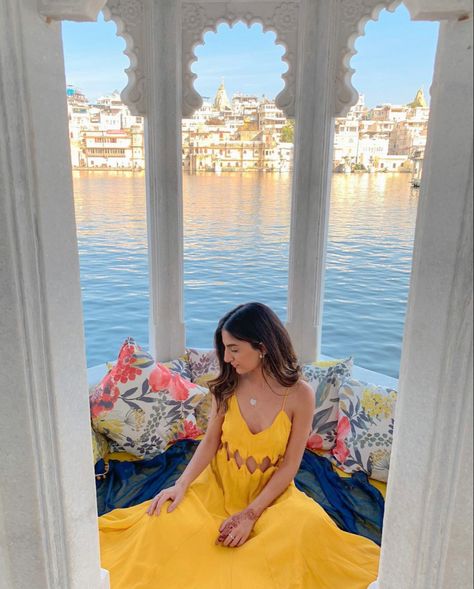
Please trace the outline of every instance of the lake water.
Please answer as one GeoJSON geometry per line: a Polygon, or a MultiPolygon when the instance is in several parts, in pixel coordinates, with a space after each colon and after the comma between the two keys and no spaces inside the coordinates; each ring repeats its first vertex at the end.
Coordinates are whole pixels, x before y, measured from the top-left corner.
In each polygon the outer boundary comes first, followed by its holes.
{"type": "MultiPolygon", "coordinates": [[[[401,345],[411,266],[417,195],[410,187],[409,175],[401,174],[333,175],[323,324],[322,353],[334,357],[353,355],[357,365],[398,378],[401,345]]],[[[291,175],[249,173],[184,175],[184,240],[185,318],[188,346],[211,347],[214,329],[220,316],[240,302],[258,300],[269,305],[286,321],[291,175]]],[[[146,348],[148,341],[148,281],[144,175],[124,172],[73,172],[88,366],[114,359],[124,338],[130,335],[146,348]]]]}

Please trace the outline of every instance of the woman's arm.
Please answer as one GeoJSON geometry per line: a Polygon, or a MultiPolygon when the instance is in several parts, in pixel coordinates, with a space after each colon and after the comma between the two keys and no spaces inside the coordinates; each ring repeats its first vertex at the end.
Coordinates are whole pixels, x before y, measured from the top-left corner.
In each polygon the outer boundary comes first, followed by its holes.
{"type": "Polygon", "coordinates": [[[208,422],[208,426],[204,437],[201,441],[192,458],[182,474],[176,482],[175,485],[186,489],[199,475],[208,465],[216,453],[221,439],[222,427],[224,416],[222,411],[217,414],[217,405],[214,396],[212,396],[212,405],[208,422]]]}
{"type": "Polygon", "coordinates": [[[247,509],[251,509],[255,517],[259,517],[264,510],[278,497],[285,491],[296,475],[300,466],[308,437],[311,431],[315,402],[315,396],[312,388],[306,383],[301,381],[295,394],[297,400],[294,409],[292,424],[292,429],[283,461],[274,473],[258,496],[249,504],[247,509]]]}
{"type": "Polygon", "coordinates": [[[212,397],[212,406],[208,423],[208,427],[205,435],[183,473],[172,487],[160,491],[152,500],[147,509],[148,515],[160,515],[161,509],[165,502],[170,500],[171,502],[167,510],[169,512],[173,511],[182,500],[188,487],[208,465],[216,453],[220,442],[224,413],[221,412],[217,413],[217,406],[214,397],[212,397]]]}

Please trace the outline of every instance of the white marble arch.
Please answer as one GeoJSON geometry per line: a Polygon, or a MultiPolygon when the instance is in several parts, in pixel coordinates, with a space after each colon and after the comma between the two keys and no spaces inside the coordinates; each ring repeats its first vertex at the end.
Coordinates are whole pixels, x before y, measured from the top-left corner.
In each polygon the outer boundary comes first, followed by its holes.
{"type": "Polygon", "coordinates": [[[181,170],[179,159],[181,137],[177,130],[177,116],[171,116],[179,111],[188,116],[202,101],[193,86],[194,75],[190,69],[194,56],[194,49],[207,30],[214,30],[219,22],[261,22],[266,30],[273,30],[287,50],[284,57],[290,67],[283,77],[286,86],[277,98],[278,105],[296,119],[295,167],[292,194],[292,212],[289,266],[288,327],[302,362],[319,356],[322,316],[333,124],[333,117],[344,114],[356,102],[357,94],[351,83],[350,57],[354,54],[354,43],[368,19],[375,18],[382,8],[393,6],[393,2],[377,0],[343,0],[330,2],[265,0],[253,2],[246,1],[192,0],[182,1],[108,0],[104,11],[106,18],[117,23],[117,31],[126,41],[125,53],[129,56],[128,83],[121,96],[134,113],[144,115],[147,121],[146,157],[155,164],[148,167],[147,183],[150,265],[150,340],[152,349],[161,360],[175,357],[184,350],[182,247],[181,170]],[[334,80],[334,84],[318,83],[318,80],[334,80]],[[159,147],[159,143],[169,146],[165,153],[159,147]]]}
{"type": "MultiPolygon", "coordinates": [[[[0,417],[0,442],[3,458],[0,485],[0,557],[2,589],[96,589],[107,586],[107,575],[99,568],[77,252],[67,136],[64,69],[58,19],[93,20],[103,3],[97,0],[0,0],[0,121],[4,131],[0,139],[0,303],[2,410],[0,417]]],[[[472,517],[472,317],[472,4],[467,0],[405,0],[413,18],[443,20],[432,90],[432,112],[417,222],[412,279],[403,350],[396,428],[378,587],[382,589],[463,589],[472,586],[472,532],[466,521],[472,517]]],[[[332,119],[354,101],[347,58],[363,22],[389,3],[370,0],[299,1],[296,95],[296,180],[293,187],[289,322],[302,358],[317,351],[328,207],[329,164],[332,142],[332,119]]],[[[182,104],[181,1],[171,0],[109,0],[124,14],[123,29],[135,77],[127,99],[144,105],[147,127],[149,237],[155,253],[151,256],[152,284],[151,342],[161,360],[178,354],[185,342],[182,321],[182,230],[179,133],[182,104]]],[[[229,0],[229,7],[242,2],[229,0]]]]}

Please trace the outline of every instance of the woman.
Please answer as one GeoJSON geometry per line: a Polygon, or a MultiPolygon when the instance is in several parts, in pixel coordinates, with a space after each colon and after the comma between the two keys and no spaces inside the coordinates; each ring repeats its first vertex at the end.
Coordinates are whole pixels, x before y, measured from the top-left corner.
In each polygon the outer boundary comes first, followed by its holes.
{"type": "Polygon", "coordinates": [[[215,344],[221,372],[210,384],[212,407],[207,430],[192,459],[174,486],[163,490],[152,500],[127,509],[118,509],[100,518],[102,566],[110,571],[112,589],[365,589],[377,578],[379,548],[368,539],[341,531],[321,507],[294,486],[293,479],[298,470],[311,427],[315,396],[310,386],[301,380],[299,366],[288,334],[276,314],[263,304],[249,303],[235,308],[221,319],[215,333],[215,344]]]}

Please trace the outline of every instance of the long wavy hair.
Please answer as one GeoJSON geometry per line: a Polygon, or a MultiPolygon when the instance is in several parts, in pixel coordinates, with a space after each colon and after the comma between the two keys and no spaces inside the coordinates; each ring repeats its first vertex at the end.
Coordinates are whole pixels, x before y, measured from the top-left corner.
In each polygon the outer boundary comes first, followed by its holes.
{"type": "Polygon", "coordinates": [[[254,349],[265,352],[262,362],[263,377],[272,376],[281,386],[290,387],[296,384],[301,375],[301,370],[289,334],[276,314],[264,304],[256,302],[250,302],[236,307],[221,318],[216,329],[214,337],[215,347],[220,369],[219,375],[209,383],[210,390],[216,400],[218,411],[223,407],[227,411],[227,401],[235,390],[238,384],[239,376],[231,364],[224,361],[225,348],[222,338],[223,329],[236,339],[250,343],[254,349]]]}

